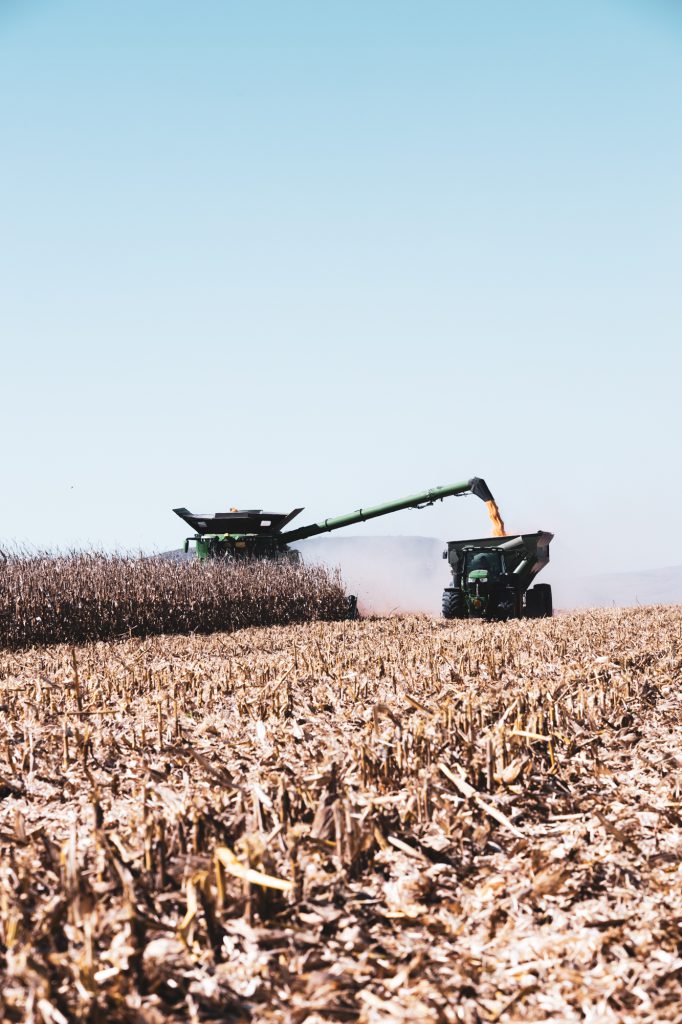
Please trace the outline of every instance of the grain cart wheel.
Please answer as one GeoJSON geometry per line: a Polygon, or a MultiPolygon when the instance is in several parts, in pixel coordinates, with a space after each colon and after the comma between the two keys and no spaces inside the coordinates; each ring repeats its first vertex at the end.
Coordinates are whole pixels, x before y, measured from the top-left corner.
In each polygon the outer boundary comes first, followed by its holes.
{"type": "Polygon", "coordinates": [[[537,584],[534,588],[537,595],[538,609],[537,613],[538,617],[551,617],[553,613],[553,607],[551,585],[547,584],[537,584]]]}
{"type": "Polygon", "coordinates": [[[536,587],[529,589],[526,593],[524,618],[534,618],[539,616],[539,602],[536,587]]]}
{"type": "Polygon", "coordinates": [[[464,611],[461,590],[448,588],[443,591],[442,606],[442,614],[445,619],[464,618],[464,611]]]}

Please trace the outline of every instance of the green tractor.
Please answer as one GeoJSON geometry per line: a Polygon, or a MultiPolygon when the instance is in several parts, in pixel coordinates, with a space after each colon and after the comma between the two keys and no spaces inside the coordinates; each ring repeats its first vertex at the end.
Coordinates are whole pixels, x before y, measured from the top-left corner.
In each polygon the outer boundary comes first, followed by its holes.
{"type": "Polygon", "coordinates": [[[526,617],[532,618],[549,617],[553,614],[551,586],[547,584],[530,585],[536,576],[549,561],[549,546],[553,534],[541,531],[531,534],[449,542],[443,556],[449,560],[453,575],[452,584],[444,590],[442,612],[445,619],[466,618],[478,618],[490,621],[526,617]]]}

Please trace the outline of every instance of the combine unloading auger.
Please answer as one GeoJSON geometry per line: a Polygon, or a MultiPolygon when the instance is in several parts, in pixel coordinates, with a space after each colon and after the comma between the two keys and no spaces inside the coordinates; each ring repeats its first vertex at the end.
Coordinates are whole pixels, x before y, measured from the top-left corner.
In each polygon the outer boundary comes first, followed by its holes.
{"type": "Polygon", "coordinates": [[[304,509],[298,507],[287,514],[265,512],[261,510],[235,510],[204,515],[194,514],[184,507],[172,510],[195,531],[195,535],[185,540],[185,552],[191,543],[195,544],[197,557],[202,560],[209,558],[271,558],[285,555],[296,556],[287,546],[292,543],[406,509],[427,507],[446,497],[473,494],[488,504],[495,501],[483,478],[474,477],[466,481],[431,489],[400,499],[348,513],[284,532],[284,528],[304,509]]]}

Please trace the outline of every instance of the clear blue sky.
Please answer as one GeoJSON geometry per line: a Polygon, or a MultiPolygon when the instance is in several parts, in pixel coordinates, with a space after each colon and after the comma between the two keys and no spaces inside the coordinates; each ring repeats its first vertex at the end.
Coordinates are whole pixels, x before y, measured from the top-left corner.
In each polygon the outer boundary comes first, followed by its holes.
{"type": "MultiPolygon", "coordinates": [[[[548,0],[313,2],[2,0],[0,7],[0,316],[3,441],[0,542],[161,549],[177,546],[187,532],[170,508],[210,511],[235,505],[285,510],[302,503],[313,519],[475,475],[486,477],[512,530],[553,529],[558,569],[603,571],[680,564],[682,328],[682,16],[678,5],[657,0],[548,0]]],[[[456,537],[486,533],[485,510],[473,497],[378,522],[363,530],[456,537]]]]}

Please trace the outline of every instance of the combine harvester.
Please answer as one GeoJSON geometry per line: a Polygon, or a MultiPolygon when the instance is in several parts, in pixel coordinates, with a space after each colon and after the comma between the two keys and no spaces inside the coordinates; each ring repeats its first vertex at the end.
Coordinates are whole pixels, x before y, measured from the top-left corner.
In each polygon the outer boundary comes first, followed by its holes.
{"type": "MultiPolygon", "coordinates": [[[[406,509],[427,507],[447,497],[474,494],[486,503],[492,520],[501,533],[503,528],[495,500],[483,479],[474,477],[466,481],[425,491],[387,503],[359,510],[291,530],[284,528],[304,510],[298,507],[288,514],[272,513],[251,509],[201,515],[182,507],[172,510],[196,532],[183,543],[185,553],[194,545],[197,559],[299,559],[299,553],[288,546],[292,543],[406,509]]],[[[526,593],[533,578],[549,560],[548,548],[552,535],[547,532],[502,539],[498,536],[483,540],[449,542],[445,557],[449,557],[453,572],[453,584],[444,591],[443,613],[446,618],[471,618],[502,619],[525,616],[551,615],[551,589],[536,587],[526,593]]]]}

